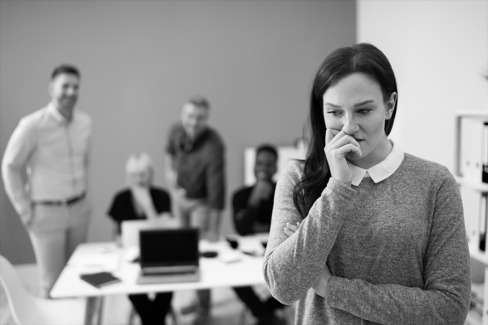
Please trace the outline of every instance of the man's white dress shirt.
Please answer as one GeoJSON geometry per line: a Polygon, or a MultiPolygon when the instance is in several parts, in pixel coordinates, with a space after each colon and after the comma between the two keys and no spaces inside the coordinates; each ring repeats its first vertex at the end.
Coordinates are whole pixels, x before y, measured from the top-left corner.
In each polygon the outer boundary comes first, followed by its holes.
{"type": "Polygon", "coordinates": [[[22,118],[13,133],[6,148],[2,163],[2,174],[6,192],[18,213],[22,214],[29,210],[32,201],[58,201],[78,196],[87,190],[87,169],[92,121],[88,114],[74,109],[72,121],[68,122],[52,104],[22,118]],[[23,178],[23,169],[27,168],[27,182],[23,178]]]}

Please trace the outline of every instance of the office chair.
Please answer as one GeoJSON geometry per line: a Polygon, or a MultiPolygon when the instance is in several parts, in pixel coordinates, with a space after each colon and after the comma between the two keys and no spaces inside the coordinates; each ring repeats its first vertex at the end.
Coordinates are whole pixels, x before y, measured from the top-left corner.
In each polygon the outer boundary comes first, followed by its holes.
{"type": "Polygon", "coordinates": [[[43,299],[35,297],[26,290],[21,280],[13,266],[5,257],[0,255],[0,281],[3,286],[7,296],[12,317],[16,324],[51,325],[57,324],[61,325],[76,324],[84,324],[84,319],[85,305],[83,300],[59,300],[43,299]]]}

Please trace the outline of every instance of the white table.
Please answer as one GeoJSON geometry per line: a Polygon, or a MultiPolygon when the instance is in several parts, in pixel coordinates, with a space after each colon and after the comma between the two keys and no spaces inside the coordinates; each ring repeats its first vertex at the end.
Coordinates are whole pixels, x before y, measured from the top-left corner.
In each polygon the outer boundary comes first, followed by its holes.
{"type": "Polygon", "coordinates": [[[268,240],[266,233],[254,236],[238,237],[239,245],[238,250],[233,250],[225,240],[217,243],[210,243],[202,240],[199,245],[200,251],[213,250],[217,251],[219,255],[214,258],[200,258],[200,281],[194,282],[154,284],[137,284],[136,281],[139,275],[140,267],[138,263],[132,263],[127,260],[123,250],[113,242],[93,243],[87,243],[79,245],[69,260],[51,291],[51,298],[83,297],[87,298],[87,304],[85,318],[85,324],[92,324],[94,316],[100,324],[103,310],[103,297],[109,295],[161,292],[184,290],[207,289],[222,287],[233,287],[264,284],[264,279],[262,273],[262,269],[264,248],[260,242],[268,240]],[[100,288],[97,288],[80,279],[80,274],[100,272],[108,270],[123,281],[100,288]],[[251,256],[241,251],[253,252],[258,256],[251,256]],[[239,261],[224,262],[227,259],[239,261]]]}

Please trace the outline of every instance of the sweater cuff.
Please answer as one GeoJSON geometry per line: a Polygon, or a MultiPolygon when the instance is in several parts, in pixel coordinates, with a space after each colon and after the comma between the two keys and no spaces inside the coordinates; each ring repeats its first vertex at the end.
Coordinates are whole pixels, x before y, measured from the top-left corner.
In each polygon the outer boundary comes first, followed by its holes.
{"type": "Polygon", "coordinates": [[[352,186],[347,185],[340,181],[339,181],[332,177],[330,177],[326,188],[329,188],[337,190],[337,189],[346,190],[350,190],[354,192],[356,191],[351,187],[352,186]]]}
{"type": "Polygon", "coordinates": [[[349,186],[331,177],[328,182],[327,186],[324,189],[322,193],[322,197],[324,194],[329,195],[333,195],[333,197],[338,197],[341,201],[344,200],[348,202],[352,202],[353,201],[356,194],[356,190],[349,186]]]}
{"type": "Polygon", "coordinates": [[[326,302],[330,307],[339,308],[346,303],[347,303],[347,299],[344,294],[341,290],[347,284],[343,282],[345,279],[339,277],[331,276],[328,281],[326,293],[325,298],[326,302]]]}
{"type": "Polygon", "coordinates": [[[358,287],[354,284],[353,280],[348,279],[340,277],[332,276],[329,280],[327,287],[325,299],[328,305],[328,306],[346,311],[350,310],[352,306],[358,305],[358,287]]]}

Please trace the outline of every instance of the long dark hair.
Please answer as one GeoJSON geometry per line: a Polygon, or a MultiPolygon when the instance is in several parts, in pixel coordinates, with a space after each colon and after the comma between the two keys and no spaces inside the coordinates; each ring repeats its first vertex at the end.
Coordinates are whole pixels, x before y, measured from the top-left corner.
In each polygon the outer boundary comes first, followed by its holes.
{"type": "MultiPolygon", "coordinates": [[[[385,103],[393,92],[398,93],[394,72],[386,56],[375,46],[365,43],[361,43],[348,47],[338,48],[328,55],[322,63],[314,79],[310,97],[310,108],[308,122],[308,129],[310,133],[307,153],[304,165],[304,174],[301,180],[295,185],[293,198],[295,206],[305,219],[309,211],[326,186],[331,176],[324,150],[326,129],[323,112],[323,96],[327,89],[333,86],[346,76],[358,72],[366,74],[380,85],[385,103]]],[[[398,96],[390,119],[385,121],[385,132],[388,136],[393,126],[396,113],[396,108],[398,101],[398,96]]]]}

